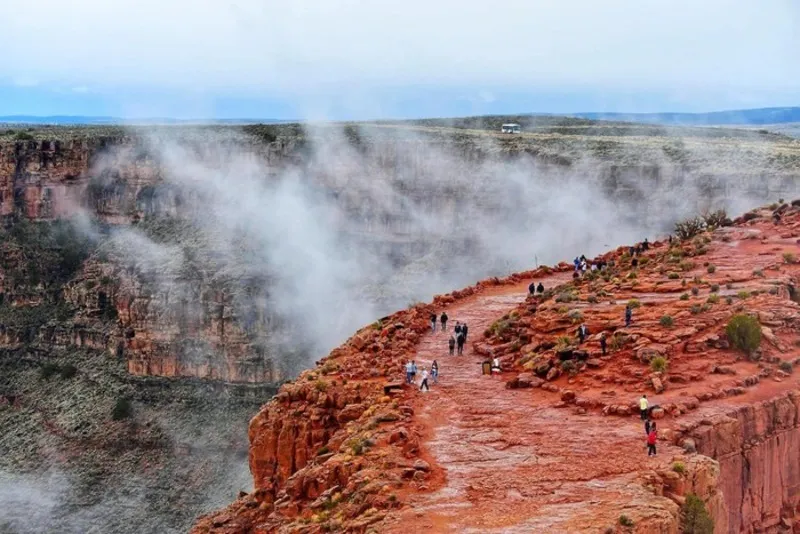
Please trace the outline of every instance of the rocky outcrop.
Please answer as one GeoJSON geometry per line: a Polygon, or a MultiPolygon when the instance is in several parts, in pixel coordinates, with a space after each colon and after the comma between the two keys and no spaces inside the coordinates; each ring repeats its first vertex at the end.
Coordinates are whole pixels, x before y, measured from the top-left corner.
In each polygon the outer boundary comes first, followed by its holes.
{"type": "Polygon", "coordinates": [[[728,412],[681,425],[675,440],[681,443],[690,438],[698,452],[719,461],[720,468],[719,487],[724,498],[725,510],[716,511],[716,523],[720,532],[754,533],[759,532],[780,532],[786,529],[800,529],[800,520],[798,516],[800,476],[796,459],[800,446],[800,393],[792,391],[779,397],[743,406],[728,412]]]}

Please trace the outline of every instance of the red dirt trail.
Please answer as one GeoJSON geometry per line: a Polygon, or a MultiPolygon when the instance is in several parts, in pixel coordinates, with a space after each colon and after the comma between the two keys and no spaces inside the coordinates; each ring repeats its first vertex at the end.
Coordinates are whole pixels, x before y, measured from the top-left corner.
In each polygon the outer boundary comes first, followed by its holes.
{"type": "MultiPolygon", "coordinates": [[[[457,320],[469,324],[469,338],[463,356],[448,356],[447,341],[451,332],[427,334],[418,347],[417,364],[428,366],[436,358],[440,367],[439,383],[429,393],[421,392],[417,406],[418,420],[431,431],[425,446],[434,463],[444,469],[444,484],[435,491],[413,495],[409,507],[396,518],[396,523],[381,530],[388,532],[545,532],[590,531],[614,524],[626,509],[637,509],[637,516],[647,515],[648,494],[641,485],[632,484],[639,471],[666,466],[672,457],[665,449],[656,459],[646,457],[643,425],[638,418],[599,417],[595,414],[575,415],[568,410],[553,408],[554,396],[543,391],[507,390],[501,378],[481,375],[480,364],[483,358],[473,352],[471,342],[480,337],[488,326],[525,299],[529,282],[483,293],[448,308],[450,331],[457,320]]],[[[565,282],[570,278],[562,274],[540,280],[548,287],[565,282]]]]}

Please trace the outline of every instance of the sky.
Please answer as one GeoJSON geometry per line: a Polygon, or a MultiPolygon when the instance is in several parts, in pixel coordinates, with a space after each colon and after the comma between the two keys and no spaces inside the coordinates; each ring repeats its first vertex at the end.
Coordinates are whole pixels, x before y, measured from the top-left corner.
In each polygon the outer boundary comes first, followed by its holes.
{"type": "Polygon", "coordinates": [[[124,117],[328,119],[473,115],[486,113],[614,111],[638,112],[711,110],[800,105],[800,3],[796,0],[575,0],[405,0],[399,3],[370,0],[72,0],[39,0],[35,2],[0,0],[3,23],[0,62],[0,115],[110,115],[124,117]]]}

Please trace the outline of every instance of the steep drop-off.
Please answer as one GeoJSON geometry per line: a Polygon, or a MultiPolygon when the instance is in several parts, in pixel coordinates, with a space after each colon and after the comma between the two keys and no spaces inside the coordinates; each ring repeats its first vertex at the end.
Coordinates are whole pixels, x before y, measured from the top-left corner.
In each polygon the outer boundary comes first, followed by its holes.
{"type": "Polygon", "coordinates": [[[752,211],[733,221],[708,218],[713,227],[682,239],[661,240],[633,257],[626,246],[592,260],[607,263],[602,270],[576,275],[567,263],[485,282],[394,314],[359,332],[291,384],[286,384],[250,423],[250,464],[256,490],[224,511],[200,520],[195,532],[412,532],[611,532],[676,533],[688,528],[700,506],[719,532],[780,532],[797,530],[798,376],[794,366],[800,361],[800,309],[797,286],[800,281],[800,201],[752,211]],[[430,333],[428,314],[441,311],[470,325],[470,343],[464,356],[447,356],[445,333],[430,333]],[[725,331],[731,317],[744,314],[758,321],[761,345],[749,353],[737,349],[725,331]],[[440,382],[429,393],[403,384],[403,363],[411,358],[423,367],[436,358],[441,366],[440,382]],[[660,434],[658,456],[647,457],[637,399],[647,393],[660,434]],[[500,378],[480,375],[480,361],[497,356],[504,370],[500,378]],[[544,282],[546,293],[527,295],[530,282],[544,282]],[[583,323],[590,335],[580,344],[575,331],[583,323]],[[624,307],[634,309],[631,326],[624,326],[624,307]]]}

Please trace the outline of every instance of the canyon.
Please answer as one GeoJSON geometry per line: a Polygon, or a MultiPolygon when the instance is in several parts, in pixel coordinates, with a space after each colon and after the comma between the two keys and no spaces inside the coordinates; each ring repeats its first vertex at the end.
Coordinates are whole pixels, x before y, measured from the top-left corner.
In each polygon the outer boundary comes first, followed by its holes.
{"type": "Polygon", "coordinates": [[[653,242],[637,256],[624,246],[590,260],[606,267],[580,275],[567,263],[488,280],[390,315],[363,329],[295,381],[284,386],[250,423],[250,464],[256,489],[226,509],[201,519],[193,532],[532,532],[795,532],[800,529],[797,462],[798,403],[796,366],[800,361],[800,306],[796,287],[800,273],[800,199],[755,210],[733,220],[713,216],[684,237],[653,242]],[[473,339],[462,356],[446,355],[447,332],[431,332],[428,316],[445,310],[452,320],[467,321],[473,339]],[[414,359],[420,367],[439,361],[439,383],[426,392],[403,383],[404,362],[414,359]],[[637,400],[644,392],[651,400],[650,416],[659,426],[658,455],[647,457],[637,400]],[[758,347],[746,353],[739,349],[728,325],[736,316],[746,316],[757,325],[758,347]],[[481,361],[498,357],[504,370],[499,378],[481,374],[481,361]],[[588,327],[589,337],[581,344],[574,333],[581,323],[588,327]],[[527,287],[541,281],[548,290],[532,295],[527,287]],[[623,320],[626,305],[635,311],[630,327],[623,320]]]}
{"type": "MultiPolygon", "coordinates": [[[[447,451],[446,442],[470,438],[446,427],[444,414],[491,427],[497,418],[464,402],[445,404],[431,412],[406,392],[383,395],[382,385],[415,350],[422,361],[437,354],[435,342],[426,335],[430,296],[490,276],[498,277],[433,300],[437,308],[462,305],[477,341],[497,318],[526,303],[524,284],[533,276],[553,285],[570,282],[564,267],[506,274],[577,253],[599,254],[614,246],[670,231],[676,220],[722,207],[733,213],[799,195],[800,143],[774,134],[718,129],[667,129],[575,121],[544,123],[512,138],[495,133],[484,124],[421,121],[340,125],[148,128],[36,128],[23,135],[0,131],[0,366],[1,477],[36,493],[58,488],[38,510],[47,529],[93,523],[123,533],[139,522],[147,531],[185,531],[197,515],[224,506],[242,489],[249,490],[232,510],[202,521],[197,529],[234,532],[334,528],[391,530],[412,521],[435,521],[427,527],[445,528],[453,516],[406,517],[408,503],[437,507],[426,495],[447,489],[448,457],[486,455],[494,450],[544,446],[538,429],[514,446],[504,430],[486,431],[480,450],[447,451]],[[295,377],[354,330],[368,324],[314,368],[295,377]],[[385,447],[395,451],[376,464],[371,456],[385,447]],[[333,513],[346,500],[361,512],[333,513]],[[245,428],[250,417],[276,392],[274,399],[245,428]],[[385,437],[358,435],[378,429],[385,437]]],[[[719,526],[726,513],[730,529],[767,528],[793,521],[791,479],[755,483],[747,468],[774,473],[781,453],[791,449],[792,415],[782,412],[780,426],[764,414],[724,412],[703,403],[679,419],[699,452],[720,462],[681,456],[694,479],[676,481],[667,465],[655,467],[647,484],[676,498],[657,502],[637,487],[631,495],[661,518],[666,533],[675,523],[678,496],[690,492],[702,497],[719,526]],[[737,440],[724,442],[713,429],[725,423],[752,446],[745,455],[737,440]],[[731,481],[738,472],[746,487],[731,481]],[[734,518],[737,505],[749,512],[734,518]]],[[[604,522],[615,523],[614,490],[638,480],[640,463],[620,459],[594,476],[618,476],[609,492],[604,522]]],[[[483,390],[490,400],[510,394],[503,381],[479,382],[464,369],[449,389],[468,398],[483,390]]],[[[565,410],[537,397],[530,406],[501,403],[496,409],[522,419],[529,409],[558,421],[565,410]]],[[[1,519],[20,532],[31,526],[23,513],[1,519]]],[[[658,522],[635,509],[625,511],[639,528],[658,522]]],[[[550,527],[580,525],[573,516],[553,514],[550,527]]],[[[636,434],[627,429],[618,436],[621,452],[636,434]]],[[[497,339],[468,346],[469,359],[497,339]]],[[[518,454],[496,458],[513,466],[518,454]]],[[[602,419],[590,416],[579,424],[596,425],[602,419]]],[[[782,224],[793,233],[791,213],[782,224]]],[[[444,498],[442,508],[461,506],[444,498]]]]}

